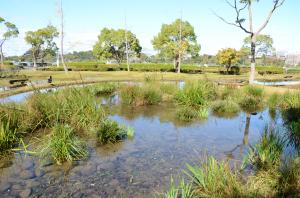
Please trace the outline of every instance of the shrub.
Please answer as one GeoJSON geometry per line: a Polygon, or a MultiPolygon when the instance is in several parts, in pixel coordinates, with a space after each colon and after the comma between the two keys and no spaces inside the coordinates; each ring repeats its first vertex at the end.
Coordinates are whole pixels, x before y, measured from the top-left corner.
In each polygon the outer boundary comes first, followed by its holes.
{"type": "Polygon", "coordinates": [[[103,144],[114,143],[124,140],[126,137],[127,139],[127,132],[125,128],[124,127],[120,127],[118,123],[116,121],[106,120],[102,122],[98,130],[97,131],[97,136],[99,143],[103,144]]]}
{"type": "Polygon", "coordinates": [[[57,164],[60,164],[67,161],[71,162],[72,161],[81,159],[86,157],[88,153],[83,143],[75,136],[74,129],[68,125],[58,124],[56,124],[52,129],[52,134],[50,135],[48,145],[47,144],[45,148],[43,148],[41,153],[43,157],[47,157],[50,156],[50,158],[54,160],[57,164]]]}

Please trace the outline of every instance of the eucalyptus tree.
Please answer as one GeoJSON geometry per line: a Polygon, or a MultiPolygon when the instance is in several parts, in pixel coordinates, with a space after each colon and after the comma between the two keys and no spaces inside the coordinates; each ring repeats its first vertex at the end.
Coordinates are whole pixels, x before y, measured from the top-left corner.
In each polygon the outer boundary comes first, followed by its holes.
{"type": "Polygon", "coordinates": [[[18,29],[15,24],[11,23],[12,22],[5,21],[5,19],[1,17],[0,18],[0,24],[3,23],[5,27],[5,28],[4,32],[0,38],[0,53],[1,65],[0,70],[4,65],[4,59],[3,50],[3,46],[5,42],[6,41],[10,39],[10,38],[17,37],[19,33],[18,29]]]}
{"type": "Polygon", "coordinates": [[[109,60],[113,59],[117,61],[118,64],[120,64],[125,60],[127,53],[130,55],[134,55],[138,57],[139,57],[142,49],[138,40],[135,34],[134,34],[130,31],[122,29],[115,30],[113,29],[104,28],[98,37],[98,41],[96,43],[93,48],[93,52],[96,58],[100,60],[103,59],[109,60]]]}
{"type": "Polygon", "coordinates": [[[181,57],[186,56],[190,56],[194,57],[199,55],[200,46],[197,42],[197,37],[195,33],[194,28],[188,21],[183,21],[180,19],[178,19],[171,24],[163,24],[160,31],[157,36],[155,36],[152,42],[154,49],[158,51],[160,56],[171,58],[174,60],[174,66],[176,71],[180,74],[180,62],[181,57]]]}
{"type": "MultiPolygon", "coordinates": [[[[58,11],[60,18],[60,51],[61,61],[64,68],[65,73],[69,72],[68,71],[68,69],[65,63],[64,58],[64,18],[63,5],[62,0],[60,0],[59,10],[58,11]]],[[[59,60],[58,61],[59,63],[59,60]]]]}
{"type": "Polygon", "coordinates": [[[40,58],[43,62],[43,58],[48,55],[55,55],[58,49],[55,42],[52,40],[57,37],[58,37],[59,34],[57,30],[54,26],[50,25],[47,26],[47,27],[39,29],[35,31],[30,31],[26,32],[25,39],[26,42],[31,45],[30,52],[31,52],[34,65],[34,68],[37,68],[37,62],[40,58]]]}
{"type": "Polygon", "coordinates": [[[285,1],[286,0],[272,0],[272,6],[266,18],[263,22],[259,27],[258,29],[254,30],[253,19],[253,5],[255,2],[259,2],[259,0],[232,0],[233,2],[226,0],[226,1],[231,8],[233,8],[235,15],[235,19],[233,22],[229,21],[218,15],[217,15],[221,20],[230,25],[232,25],[239,28],[249,35],[251,40],[251,69],[250,73],[249,82],[251,84],[253,84],[255,76],[256,53],[256,44],[257,38],[266,27],[268,24],[273,14],[278,8],[282,6],[285,1]],[[247,11],[247,15],[249,24],[249,28],[246,28],[245,23],[246,19],[244,11],[247,11]]]}

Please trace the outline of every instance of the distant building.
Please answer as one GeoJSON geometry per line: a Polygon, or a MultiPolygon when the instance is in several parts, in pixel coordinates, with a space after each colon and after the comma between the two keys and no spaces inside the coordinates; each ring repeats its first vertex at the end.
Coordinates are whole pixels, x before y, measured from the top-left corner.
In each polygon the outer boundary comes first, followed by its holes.
{"type": "Polygon", "coordinates": [[[286,57],[285,61],[286,65],[296,66],[300,65],[300,54],[288,54],[286,57]]]}

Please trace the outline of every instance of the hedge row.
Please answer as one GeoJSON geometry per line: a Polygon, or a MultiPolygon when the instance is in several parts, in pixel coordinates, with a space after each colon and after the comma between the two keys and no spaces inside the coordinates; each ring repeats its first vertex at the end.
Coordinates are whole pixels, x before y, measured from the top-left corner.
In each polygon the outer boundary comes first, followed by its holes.
{"type": "MultiPolygon", "coordinates": [[[[107,64],[96,62],[69,62],[68,64],[69,70],[74,71],[127,71],[127,65],[125,64],[117,65],[119,64],[107,64]]],[[[153,72],[175,72],[174,66],[171,64],[161,64],[139,63],[130,64],[130,71],[153,72]]],[[[214,66],[206,67],[193,65],[183,64],[181,70],[182,73],[223,73],[226,71],[224,67],[218,66],[214,66]]],[[[256,70],[259,74],[263,75],[268,74],[284,74],[284,69],[280,67],[268,66],[256,66],[256,70]]],[[[241,74],[246,73],[250,71],[250,67],[239,67],[238,71],[236,68],[231,71],[231,73],[236,74],[241,74]]],[[[63,71],[62,67],[56,68],[58,67],[49,67],[47,68],[41,68],[40,70],[63,71]]],[[[297,72],[297,70],[290,72],[292,73],[297,72]]]]}

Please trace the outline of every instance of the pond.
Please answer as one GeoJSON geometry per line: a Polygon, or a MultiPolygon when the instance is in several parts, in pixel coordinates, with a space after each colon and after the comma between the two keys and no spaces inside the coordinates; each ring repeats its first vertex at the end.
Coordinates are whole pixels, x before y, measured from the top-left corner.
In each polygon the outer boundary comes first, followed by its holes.
{"type": "MultiPolygon", "coordinates": [[[[59,166],[47,161],[43,161],[32,155],[26,155],[22,152],[17,152],[0,160],[0,197],[24,197],[28,196],[41,197],[154,197],[155,192],[161,192],[168,189],[171,175],[175,178],[186,168],[186,163],[197,164],[204,155],[212,155],[220,159],[232,159],[238,161],[242,160],[243,154],[247,152],[249,145],[253,145],[259,138],[262,131],[267,124],[282,125],[282,118],[278,115],[274,120],[267,109],[256,114],[251,114],[242,112],[233,118],[225,118],[210,114],[208,119],[202,121],[188,122],[178,121],[175,116],[176,106],[169,104],[162,104],[153,106],[127,107],[120,105],[116,96],[111,96],[101,102],[110,113],[109,117],[122,124],[133,127],[135,132],[134,138],[114,145],[99,146],[93,138],[81,137],[88,144],[89,156],[87,160],[77,161],[72,164],[67,164],[59,166]]],[[[36,137],[28,137],[29,144],[36,144],[36,137]]],[[[45,134],[40,134],[41,140],[45,134]]]]}

